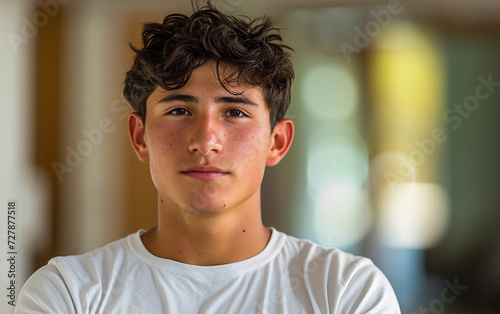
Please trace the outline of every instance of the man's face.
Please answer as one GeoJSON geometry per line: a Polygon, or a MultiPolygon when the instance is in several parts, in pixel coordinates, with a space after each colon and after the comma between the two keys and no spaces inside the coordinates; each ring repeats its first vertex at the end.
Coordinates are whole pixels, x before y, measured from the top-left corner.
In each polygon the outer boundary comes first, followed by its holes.
{"type": "MultiPolygon", "coordinates": [[[[170,92],[157,88],[148,99],[147,106],[146,126],[141,137],[145,143],[142,152],[135,148],[141,161],[149,162],[153,181],[158,191],[162,206],[181,208],[192,214],[201,215],[211,215],[246,204],[260,204],[260,187],[266,164],[273,165],[278,162],[273,159],[272,148],[276,143],[270,128],[269,111],[260,88],[247,85],[227,87],[243,94],[232,95],[222,87],[216,76],[215,62],[209,62],[194,70],[186,86],[170,92]]],[[[135,121],[136,125],[142,128],[142,123],[135,121]]]]}

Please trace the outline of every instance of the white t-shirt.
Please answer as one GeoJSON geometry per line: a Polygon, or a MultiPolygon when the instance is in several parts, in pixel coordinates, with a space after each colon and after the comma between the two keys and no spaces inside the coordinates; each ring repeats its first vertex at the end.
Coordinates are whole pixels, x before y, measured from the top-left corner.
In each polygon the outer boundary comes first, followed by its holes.
{"type": "Polygon", "coordinates": [[[32,275],[21,290],[15,313],[207,313],[400,313],[396,297],[387,279],[377,267],[367,258],[353,256],[338,249],[325,248],[306,240],[299,240],[271,228],[272,235],[265,249],[256,256],[236,263],[214,266],[195,266],[157,257],[151,254],[142,243],[140,236],[143,230],[91,252],[81,255],[54,258],[32,275]]]}

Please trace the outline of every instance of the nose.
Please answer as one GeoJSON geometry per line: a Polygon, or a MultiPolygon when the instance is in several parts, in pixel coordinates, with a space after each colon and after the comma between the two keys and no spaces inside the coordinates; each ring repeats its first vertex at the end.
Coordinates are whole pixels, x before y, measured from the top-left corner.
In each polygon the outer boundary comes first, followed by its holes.
{"type": "Polygon", "coordinates": [[[192,122],[193,124],[192,132],[189,147],[190,152],[195,153],[199,153],[204,156],[206,156],[212,152],[217,153],[222,150],[222,128],[216,118],[212,117],[208,114],[202,114],[192,122]]]}

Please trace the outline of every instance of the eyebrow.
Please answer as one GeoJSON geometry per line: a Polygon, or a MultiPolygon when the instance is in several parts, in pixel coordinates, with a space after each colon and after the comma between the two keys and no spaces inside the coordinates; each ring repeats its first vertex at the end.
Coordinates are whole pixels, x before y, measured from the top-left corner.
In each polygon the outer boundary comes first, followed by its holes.
{"type": "Polygon", "coordinates": [[[226,96],[222,97],[217,97],[215,100],[216,103],[234,103],[245,104],[254,106],[258,106],[257,103],[254,102],[245,97],[241,96],[226,96]]]}
{"type": "MultiPolygon", "coordinates": [[[[215,98],[215,103],[222,103],[241,104],[245,104],[253,106],[258,106],[258,104],[252,101],[245,97],[241,96],[223,96],[215,98]]],[[[158,103],[165,103],[169,102],[178,101],[194,103],[199,103],[198,98],[194,96],[185,94],[172,94],[165,97],[158,101],[158,103]]]]}
{"type": "Polygon", "coordinates": [[[198,99],[195,97],[191,95],[181,94],[172,94],[165,97],[158,101],[158,103],[165,103],[169,102],[178,101],[187,102],[198,103],[198,99]]]}

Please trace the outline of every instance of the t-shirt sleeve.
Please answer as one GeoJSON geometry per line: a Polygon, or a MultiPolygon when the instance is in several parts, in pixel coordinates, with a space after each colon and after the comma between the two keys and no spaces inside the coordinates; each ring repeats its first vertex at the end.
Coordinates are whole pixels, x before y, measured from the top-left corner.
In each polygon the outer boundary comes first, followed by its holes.
{"type": "Polygon", "coordinates": [[[369,259],[364,258],[354,265],[350,274],[343,283],[344,290],[338,304],[338,308],[337,313],[368,313],[373,314],[377,313],[390,314],[394,313],[401,314],[399,305],[393,289],[385,276],[369,259]]]}
{"type": "Polygon", "coordinates": [[[29,313],[76,313],[76,309],[69,290],[60,272],[55,265],[50,263],[38,270],[29,278],[21,290],[17,302],[15,312],[20,314],[29,313]]]}

